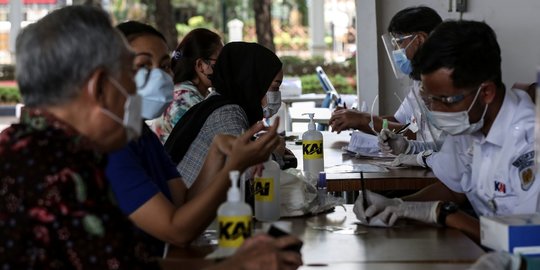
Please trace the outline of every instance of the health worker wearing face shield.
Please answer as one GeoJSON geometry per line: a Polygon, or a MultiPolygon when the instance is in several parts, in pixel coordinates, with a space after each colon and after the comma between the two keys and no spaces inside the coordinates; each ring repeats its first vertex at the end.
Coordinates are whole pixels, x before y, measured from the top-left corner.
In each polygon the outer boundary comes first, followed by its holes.
{"type": "Polygon", "coordinates": [[[449,134],[437,156],[428,157],[426,161],[441,181],[415,194],[402,199],[388,199],[374,193],[368,194],[373,203],[365,212],[358,200],[354,210],[360,218],[371,217],[370,222],[381,222],[388,225],[400,218],[410,218],[460,229],[479,242],[479,220],[459,210],[461,206],[470,202],[477,216],[491,216],[536,213],[540,184],[536,180],[534,166],[534,140],[535,106],[526,91],[504,88],[501,71],[501,52],[494,32],[486,23],[471,21],[447,21],[435,29],[413,60],[413,69],[421,75],[422,86],[420,92],[428,110],[428,118],[435,126],[449,134]]]}
{"type": "MultiPolygon", "coordinates": [[[[361,112],[351,109],[336,110],[331,117],[330,124],[333,130],[338,132],[350,128],[355,128],[367,133],[379,133],[382,128],[382,119],[388,119],[389,125],[389,130],[384,132],[380,137],[380,146],[383,151],[390,152],[394,154],[421,154],[401,157],[395,161],[396,165],[404,164],[425,167],[424,162],[417,162],[417,157],[430,155],[431,151],[422,152],[428,150],[438,150],[444,139],[439,130],[430,125],[425,116],[425,108],[422,107],[418,93],[419,85],[419,78],[413,79],[411,89],[396,112],[393,116],[372,116],[366,112],[361,112]],[[392,133],[391,130],[398,130],[405,125],[409,123],[407,136],[417,140],[408,140],[403,136],[392,133]]],[[[443,21],[434,9],[423,6],[405,8],[395,14],[388,27],[388,33],[382,36],[383,41],[395,75],[400,79],[410,77],[412,71],[411,60],[427,38],[429,33],[443,21]]]]}

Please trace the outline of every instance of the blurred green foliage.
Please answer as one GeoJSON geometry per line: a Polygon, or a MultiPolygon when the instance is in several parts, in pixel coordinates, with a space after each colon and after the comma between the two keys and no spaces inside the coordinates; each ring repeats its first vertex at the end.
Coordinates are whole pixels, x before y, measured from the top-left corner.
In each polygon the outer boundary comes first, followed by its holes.
{"type": "Polygon", "coordinates": [[[11,103],[15,104],[16,103],[20,103],[22,100],[20,94],[20,93],[17,87],[14,87],[0,86],[0,103],[11,103]]]}
{"type": "Polygon", "coordinates": [[[315,56],[308,59],[304,59],[294,56],[284,56],[280,58],[283,63],[283,68],[285,76],[299,76],[302,82],[302,93],[324,93],[320,83],[315,73],[315,69],[317,66],[321,66],[338,92],[342,94],[356,94],[356,76],[355,59],[353,58],[341,63],[334,62],[330,63],[325,63],[323,56],[315,56]]]}

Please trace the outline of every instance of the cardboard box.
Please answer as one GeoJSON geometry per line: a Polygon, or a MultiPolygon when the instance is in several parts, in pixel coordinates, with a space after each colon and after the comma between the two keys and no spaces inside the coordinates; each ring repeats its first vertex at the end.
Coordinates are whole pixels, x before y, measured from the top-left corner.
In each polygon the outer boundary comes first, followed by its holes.
{"type": "Polygon", "coordinates": [[[506,216],[480,217],[480,222],[481,244],[486,247],[499,251],[501,250],[512,253],[533,256],[540,256],[540,214],[526,214],[506,216]]]}

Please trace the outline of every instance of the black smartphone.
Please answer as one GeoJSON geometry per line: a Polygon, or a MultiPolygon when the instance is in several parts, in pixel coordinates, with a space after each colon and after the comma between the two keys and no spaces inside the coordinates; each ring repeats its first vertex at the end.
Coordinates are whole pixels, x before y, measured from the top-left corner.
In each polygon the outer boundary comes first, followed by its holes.
{"type": "MultiPolygon", "coordinates": [[[[268,230],[268,234],[273,237],[277,238],[289,235],[290,234],[277,227],[273,225],[272,224],[268,230]]],[[[301,247],[302,249],[303,244],[301,241],[300,243],[287,246],[283,248],[283,250],[294,251],[300,253],[301,247]]]]}

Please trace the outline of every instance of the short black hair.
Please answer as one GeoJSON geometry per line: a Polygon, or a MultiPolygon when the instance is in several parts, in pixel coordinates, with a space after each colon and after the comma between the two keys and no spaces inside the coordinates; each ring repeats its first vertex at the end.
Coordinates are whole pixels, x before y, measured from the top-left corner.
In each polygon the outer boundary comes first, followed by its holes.
{"type": "Polygon", "coordinates": [[[452,74],[453,86],[457,88],[464,88],[477,87],[482,83],[489,80],[495,83],[498,88],[505,88],[502,82],[501,69],[501,51],[494,32],[490,26],[483,22],[473,21],[446,21],[434,30],[412,60],[413,69],[415,74],[413,77],[419,78],[419,74],[429,74],[443,68],[453,70],[452,74]]]}
{"type": "Polygon", "coordinates": [[[424,32],[428,34],[432,32],[435,27],[442,23],[442,19],[436,11],[431,8],[424,6],[418,6],[416,7],[410,7],[402,10],[395,14],[392,18],[388,27],[388,32],[398,34],[403,34],[417,32],[424,32]]]}
{"type": "Polygon", "coordinates": [[[150,25],[146,24],[136,21],[128,21],[119,24],[115,27],[126,37],[126,39],[130,42],[139,37],[143,35],[150,35],[155,36],[161,39],[166,43],[167,43],[166,39],[163,34],[150,25]]]}

